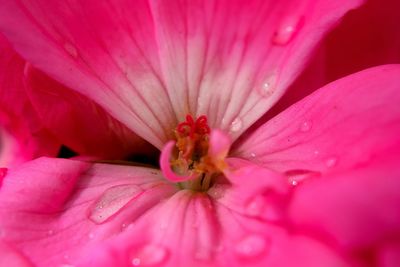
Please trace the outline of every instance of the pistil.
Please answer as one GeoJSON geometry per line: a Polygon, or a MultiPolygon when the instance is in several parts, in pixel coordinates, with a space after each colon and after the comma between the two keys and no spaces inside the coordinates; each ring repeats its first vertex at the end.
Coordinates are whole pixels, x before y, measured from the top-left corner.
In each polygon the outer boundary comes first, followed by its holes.
{"type": "Polygon", "coordinates": [[[191,115],[187,115],[185,121],[177,125],[174,131],[176,141],[172,140],[165,145],[161,154],[160,163],[161,168],[166,178],[174,182],[177,182],[179,187],[199,191],[206,191],[213,184],[213,180],[220,174],[226,165],[224,161],[230,146],[230,138],[218,130],[210,130],[207,121],[207,117],[203,115],[199,117],[195,120],[191,115]]]}

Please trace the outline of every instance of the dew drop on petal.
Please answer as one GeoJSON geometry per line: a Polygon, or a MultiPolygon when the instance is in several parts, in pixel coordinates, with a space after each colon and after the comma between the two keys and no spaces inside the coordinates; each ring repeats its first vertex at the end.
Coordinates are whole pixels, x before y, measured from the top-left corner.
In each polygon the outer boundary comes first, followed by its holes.
{"type": "Polygon", "coordinates": [[[264,255],[268,248],[269,244],[269,240],[267,241],[263,236],[254,234],[246,237],[241,240],[237,243],[235,247],[235,254],[241,258],[249,259],[256,258],[262,255],[264,255]]]}
{"type": "Polygon", "coordinates": [[[269,76],[268,76],[262,84],[259,90],[260,95],[263,97],[269,97],[273,94],[276,84],[276,75],[274,74],[269,76]]]}
{"type": "Polygon", "coordinates": [[[151,245],[145,245],[134,250],[132,252],[130,255],[130,262],[132,266],[145,266],[143,267],[152,266],[159,266],[164,263],[167,260],[168,256],[168,250],[162,246],[158,245],[154,245],[150,244],[151,245]]]}
{"type": "Polygon", "coordinates": [[[237,118],[235,118],[231,124],[230,129],[232,132],[236,132],[241,130],[243,126],[243,122],[242,121],[238,116],[237,118]]]}
{"type": "Polygon", "coordinates": [[[256,156],[256,154],[254,153],[250,153],[250,157],[253,158],[257,157],[256,156]]]}
{"type": "Polygon", "coordinates": [[[258,195],[250,199],[250,201],[246,204],[245,211],[248,215],[253,216],[260,216],[263,212],[265,209],[267,202],[266,204],[266,200],[262,195],[258,195]]]}
{"type": "Polygon", "coordinates": [[[48,230],[47,233],[49,236],[53,235],[54,233],[54,231],[52,230],[48,230]]]}
{"type": "Polygon", "coordinates": [[[299,29],[302,23],[303,19],[303,17],[295,15],[290,15],[292,16],[288,16],[283,19],[280,25],[275,32],[272,38],[272,43],[276,45],[285,45],[289,43],[293,38],[296,33],[299,29]]]}
{"type": "Polygon", "coordinates": [[[299,183],[299,181],[291,177],[290,176],[289,181],[290,185],[295,186],[297,186],[299,183]]]}
{"type": "Polygon", "coordinates": [[[327,159],[325,163],[328,168],[332,168],[336,166],[338,161],[337,157],[331,157],[327,159]]]}
{"type": "Polygon", "coordinates": [[[310,121],[307,121],[303,122],[300,126],[300,131],[305,132],[311,131],[310,130],[312,126],[312,123],[310,121]]]}
{"type": "Polygon", "coordinates": [[[122,208],[130,201],[141,193],[143,192],[141,188],[135,185],[129,184],[127,185],[120,185],[112,187],[106,190],[101,197],[97,199],[93,205],[89,207],[88,218],[96,224],[100,224],[104,222],[109,218],[115,214],[122,208]]]}
{"type": "Polygon", "coordinates": [[[66,50],[69,55],[75,58],[78,56],[78,52],[75,46],[68,42],[67,41],[64,45],[64,49],[66,50]]]}
{"type": "Polygon", "coordinates": [[[310,170],[305,170],[299,169],[297,170],[290,170],[285,172],[285,174],[288,178],[288,181],[290,185],[295,186],[299,185],[299,184],[304,182],[310,179],[316,178],[320,176],[322,174],[321,173],[316,171],[310,170]]]}
{"type": "Polygon", "coordinates": [[[226,185],[220,184],[215,184],[215,185],[211,187],[208,191],[208,195],[212,197],[214,199],[219,199],[223,197],[226,191],[227,187],[226,185]]]}

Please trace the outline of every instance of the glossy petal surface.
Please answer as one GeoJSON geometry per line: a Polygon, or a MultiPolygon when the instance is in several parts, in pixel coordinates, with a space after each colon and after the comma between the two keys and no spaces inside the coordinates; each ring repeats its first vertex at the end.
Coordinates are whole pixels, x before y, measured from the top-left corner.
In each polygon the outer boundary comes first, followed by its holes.
{"type": "Polygon", "coordinates": [[[334,82],[319,90],[308,97],[302,100],[272,119],[246,138],[244,142],[238,146],[233,154],[250,159],[269,168],[292,175],[301,174],[314,176],[323,173],[346,170],[362,165],[367,165],[377,155],[390,151],[398,151],[400,143],[398,136],[400,129],[400,112],[398,106],[400,99],[399,88],[400,67],[396,65],[387,65],[366,70],[334,82]]]}
{"type": "Polygon", "coordinates": [[[28,65],[25,69],[27,91],[31,101],[41,120],[46,127],[65,145],[77,153],[81,155],[93,156],[102,159],[123,159],[130,155],[139,154],[149,154],[155,150],[151,146],[109,115],[104,109],[86,97],[69,89],[50,78],[41,72],[28,65]]]}
{"type": "Polygon", "coordinates": [[[65,85],[92,98],[132,130],[159,148],[172,136],[171,130],[189,113],[208,116],[211,125],[231,132],[235,139],[268,109],[282,94],[301,69],[313,47],[324,33],[349,9],[356,6],[360,1],[241,1],[105,1],[100,4],[96,1],[70,1],[60,3],[45,1],[8,1],[4,3],[0,13],[0,28],[20,53],[34,65],[65,85]]]}

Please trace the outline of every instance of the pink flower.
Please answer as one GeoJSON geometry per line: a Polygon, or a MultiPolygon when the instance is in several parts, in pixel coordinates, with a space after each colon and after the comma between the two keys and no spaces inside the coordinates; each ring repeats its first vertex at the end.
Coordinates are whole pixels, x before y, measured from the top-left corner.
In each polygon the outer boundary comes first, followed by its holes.
{"type": "Polygon", "coordinates": [[[1,55],[0,66],[0,126],[0,138],[1,142],[0,159],[1,166],[12,166],[42,156],[57,156],[63,143],[74,151],[82,155],[98,158],[118,159],[131,154],[138,150],[142,151],[149,147],[132,132],[111,117],[100,107],[85,97],[66,88],[34,68],[14,51],[6,40],[0,34],[0,51],[1,55]]]}
{"type": "MultiPolygon", "coordinates": [[[[312,48],[326,31],[350,8],[357,5],[358,1],[255,1],[194,1],[179,3],[175,1],[140,1],[112,2],[71,1],[54,3],[46,1],[6,2],[0,11],[0,28],[21,55],[34,66],[70,88],[94,100],[125,126],[161,150],[160,170],[154,168],[105,164],[62,159],[41,158],[11,169],[2,175],[3,183],[0,192],[0,254],[3,265],[30,266],[327,266],[394,266],[399,256],[399,178],[400,115],[398,110],[400,65],[388,65],[369,69],[336,81],[320,89],[255,129],[245,131],[280,98],[304,66],[312,48]]],[[[45,118],[50,111],[63,112],[55,103],[47,108],[38,96],[40,72],[30,66],[26,75],[38,114],[45,118]]],[[[83,140],[72,130],[65,138],[72,140],[83,140]]],[[[54,91],[63,96],[71,93],[58,85],[54,91]]],[[[78,112],[84,117],[97,119],[92,113],[78,112]]],[[[60,129],[60,125],[51,120],[52,129],[60,129]]]]}
{"type": "Polygon", "coordinates": [[[20,56],[15,53],[3,36],[0,35],[0,133],[0,167],[13,166],[40,156],[57,156],[60,144],[48,130],[43,126],[23,88],[23,75],[25,62],[20,56]]]}

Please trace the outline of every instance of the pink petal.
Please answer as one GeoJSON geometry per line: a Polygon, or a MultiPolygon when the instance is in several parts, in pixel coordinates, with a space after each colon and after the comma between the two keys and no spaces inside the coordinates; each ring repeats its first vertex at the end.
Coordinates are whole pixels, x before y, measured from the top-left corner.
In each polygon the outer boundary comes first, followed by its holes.
{"type": "Polygon", "coordinates": [[[44,126],[38,117],[27,96],[23,82],[25,61],[17,55],[4,38],[0,34],[0,131],[0,167],[15,165],[34,158],[45,155],[49,156],[53,156],[57,155],[60,145],[58,142],[44,126]]]}
{"type": "Polygon", "coordinates": [[[157,40],[160,44],[161,69],[164,75],[167,88],[173,92],[170,96],[175,111],[179,118],[183,118],[188,109],[196,115],[206,114],[212,127],[231,132],[234,139],[238,136],[276,102],[303,66],[311,49],[327,29],[346,11],[357,4],[357,1],[346,2],[308,1],[256,1],[184,1],[169,1],[167,5],[159,1],[152,1],[152,7],[155,20],[155,31],[157,40]]]}
{"type": "Polygon", "coordinates": [[[385,0],[384,2],[377,0],[369,0],[360,8],[350,13],[343,19],[343,23],[333,31],[329,35],[322,45],[327,48],[326,69],[326,74],[331,81],[358,71],[375,66],[386,64],[400,63],[400,34],[397,19],[400,15],[400,2],[396,0],[385,0]]]}
{"type": "Polygon", "coordinates": [[[400,201],[400,179],[399,158],[394,153],[376,159],[368,165],[339,174],[333,174],[306,184],[295,191],[289,210],[290,217],[299,231],[310,233],[332,241],[346,249],[355,250],[374,248],[389,237],[394,240],[398,240],[398,235],[400,231],[400,215],[399,211],[400,201]]]}
{"type": "Polygon", "coordinates": [[[383,2],[379,0],[368,0],[365,4],[345,15],[342,20],[322,41],[317,50],[313,54],[310,65],[305,69],[279,101],[267,114],[267,118],[263,118],[265,124],[266,119],[270,118],[324,85],[335,80],[370,67],[386,64],[400,63],[400,33],[398,26],[397,18],[400,17],[400,2],[396,0],[386,0],[383,2]]]}
{"type": "Polygon", "coordinates": [[[231,131],[234,138],[241,133],[275,103],[303,66],[312,48],[326,31],[349,9],[359,4],[360,0],[344,1],[278,1],[189,1],[182,3],[175,1],[115,1],[108,1],[102,4],[92,1],[79,2],[71,0],[62,4],[45,1],[17,3],[11,0],[3,4],[0,14],[0,28],[22,54],[37,67],[64,84],[93,99],[129,128],[159,148],[171,137],[171,130],[188,114],[207,115],[212,126],[231,131]]]}
{"type": "MultiPolygon", "coordinates": [[[[334,267],[347,266],[343,260],[332,248],[304,236],[290,234],[282,227],[251,216],[238,213],[205,193],[198,193],[188,190],[177,191],[174,187],[162,181],[159,171],[139,167],[98,164],[92,164],[71,160],[42,158],[22,165],[17,169],[9,169],[0,192],[0,221],[1,239],[28,257],[32,263],[41,266],[58,266],[64,264],[80,266],[172,266],[176,267],[193,266],[265,266],[288,267],[292,266],[305,267],[330,266],[334,267]]],[[[244,171],[258,168],[238,160],[231,160],[231,165],[244,171]]],[[[239,176],[231,175],[232,187],[240,187],[239,176]]],[[[273,177],[266,176],[265,179],[272,181],[273,177]]]]}
{"type": "Polygon", "coordinates": [[[210,134],[209,141],[209,146],[208,155],[209,155],[215,160],[224,160],[227,156],[229,152],[232,142],[229,136],[225,133],[224,132],[217,129],[212,129],[210,134]]]}
{"type": "Polygon", "coordinates": [[[13,247],[8,244],[4,242],[0,241],[0,266],[21,267],[32,267],[31,263],[26,259],[26,257],[13,247]]]}
{"type": "Polygon", "coordinates": [[[277,221],[282,219],[287,195],[289,191],[288,183],[283,175],[266,169],[247,161],[235,158],[227,158],[228,167],[224,172],[229,183],[225,183],[215,184],[209,191],[209,195],[214,198],[216,202],[244,216],[253,217],[270,221],[277,221]]]}
{"type": "Polygon", "coordinates": [[[44,125],[54,133],[61,142],[79,154],[95,156],[104,159],[122,159],[135,153],[145,153],[146,149],[151,152],[153,150],[141,139],[119,122],[114,119],[102,108],[87,98],[78,93],[74,92],[53,80],[41,72],[29,65],[25,67],[25,76],[29,96],[44,125]]]}
{"type": "Polygon", "coordinates": [[[393,242],[387,242],[389,243],[383,245],[379,250],[378,255],[379,267],[397,267],[400,261],[400,244],[398,241],[397,243],[393,242]]]}
{"type": "Polygon", "coordinates": [[[272,224],[268,224],[242,216],[229,209],[210,200],[206,194],[195,194],[186,190],[182,190],[166,201],[142,217],[121,235],[90,248],[85,254],[87,258],[83,259],[78,266],[121,266],[172,266],[177,267],[192,266],[196,267],[203,266],[217,267],[228,266],[236,267],[244,266],[307,267],[327,266],[338,267],[347,265],[336,253],[327,247],[307,237],[289,235],[285,230],[272,224]]]}
{"type": "Polygon", "coordinates": [[[233,153],[234,155],[246,158],[280,172],[285,172],[294,179],[320,176],[320,173],[345,170],[362,165],[366,165],[377,155],[384,153],[389,149],[395,150],[399,149],[400,115],[398,104],[400,100],[399,89],[400,66],[394,65],[388,65],[363,71],[332,83],[299,102],[269,121],[246,138],[243,143],[239,145],[233,153]]]}
{"type": "Polygon", "coordinates": [[[70,160],[42,158],[22,165],[17,169],[9,169],[3,181],[0,193],[0,238],[25,254],[36,266],[57,266],[74,262],[81,257],[81,251],[90,246],[114,235],[119,235],[129,225],[164,198],[172,194],[176,189],[163,181],[159,171],[147,168],[101,164],[93,164],[70,160]]]}
{"type": "Polygon", "coordinates": [[[65,85],[92,98],[106,109],[112,115],[140,135],[159,147],[176,125],[176,120],[159,72],[156,43],[153,34],[152,20],[147,1],[107,1],[100,4],[96,1],[72,1],[60,3],[41,1],[18,3],[14,1],[5,2],[1,10],[1,14],[3,29],[9,39],[17,40],[16,48],[34,65],[65,85]],[[7,18],[3,12],[13,15],[7,18]]]}
{"type": "Polygon", "coordinates": [[[290,235],[282,228],[236,211],[224,201],[225,195],[232,195],[230,191],[243,192],[235,195],[238,199],[243,198],[243,203],[252,195],[263,192],[267,195],[272,192],[267,189],[287,188],[286,184],[280,176],[249,163],[236,159],[228,159],[232,171],[228,176],[231,182],[230,188],[225,191],[224,195],[216,194],[217,188],[211,189],[208,194],[192,192],[188,190],[182,190],[143,216],[122,235],[91,248],[87,251],[88,258],[81,261],[80,266],[187,266],[289,266],[346,266],[346,264],[334,251],[320,243],[304,236],[290,235]],[[257,179],[258,184],[254,183],[257,179]]]}

